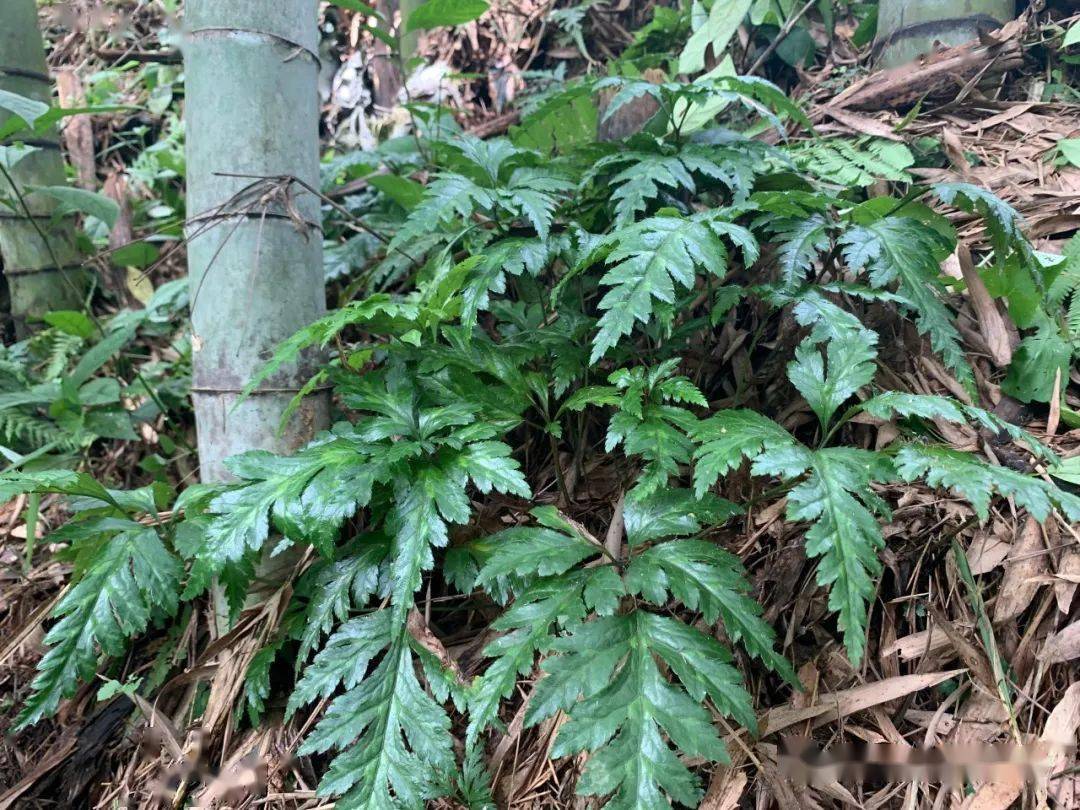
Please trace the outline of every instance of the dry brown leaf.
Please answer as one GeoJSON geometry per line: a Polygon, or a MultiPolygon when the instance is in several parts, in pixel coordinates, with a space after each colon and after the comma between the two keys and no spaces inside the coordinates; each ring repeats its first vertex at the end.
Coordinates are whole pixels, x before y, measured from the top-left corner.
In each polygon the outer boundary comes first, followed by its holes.
{"type": "Polygon", "coordinates": [[[797,709],[789,704],[773,708],[767,711],[761,722],[764,734],[770,734],[812,719],[815,727],[875,706],[901,698],[917,691],[937,685],[964,672],[963,668],[949,671],[900,676],[862,685],[838,692],[818,694],[815,705],[797,709]]]}
{"type": "Polygon", "coordinates": [[[964,148],[956,131],[949,127],[944,127],[941,132],[942,143],[946,154],[950,161],[963,177],[968,178],[971,172],[971,166],[964,153],[964,148]]]}
{"type": "Polygon", "coordinates": [[[957,744],[984,743],[989,742],[1000,736],[1008,719],[1008,712],[995,689],[992,694],[977,688],[957,714],[958,723],[952,734],[952,742],[957,744]]]}
{"type": "Polygon", "coordinates": [[[1039,797],[1044,803],[1047,795],[1054,797],[1056,807],[1075,808],[1079,798],[1076,780],[1063,772],[1075,766],[1076,755],[1074,748],[1077,730],[1080,725],[1080,682],[1075,682],[1066,690],[1046,721],[1040,740],[1047,745],[1049,754],[1045,781],[1041,781],[1038,787],[1039,797]]]}
{"type": "Polygon", "coordinates": [[[950,646],[948,637],[938,626],[929,630],[916,632],[900,638],[880,650],[880,656],[884,658],[897,652],[901,661],[909,661],[920,658],[925,654],[937,652],[950,646]]]}
{"type": "Polygon", "coordinates": [[[962,662],[979,681],[988,689],[992,690],[996,688],[995,679],[990,664],[982,650],[978,648],[939,610],[931,606],[930,610],[935,624],[945,634],[954,650],[962,662]]]}
{"type": "Polygon", "coordinates": [[[985,119],[976,122],[967,127],[967,132],[980,132],[984,130],[1009,121],[1027,112],[1037,105],[1033,102],[1015,104],[1003,112],[985,119]]]}
{"type": "Polygon", "coordinates": [[[1047,639],[1037,658],[1045,664],[1059,663],[1072,660],[1080,657],[1080,621],[1077,621],[1047,639]]]}
{"type": "Polygon", "coordinates": [[[981,724],[961,718],[954,714],[912,709],[907,712],[905,718],[921,728],[929,728],[931,723],[935,723],[935,730],[938,734],[947,735],[962,727],[977,727],[978,738],[990,738],[1000,732],[1000,724],[995,722],[981,724]]]}
{"type": "Polygon", "coordinates": [[[1011,549],[1011,543],[1006,539],[995,533],[979,531],[975,533],[967,552],[967,557],[970,569],[973,575],[985,574],[1002,564],[1007,557],[1011,549]]]}
{"type": "MultiPolygon", "coordinates": [[[[70,162],[76,170],[78,185],[83,189],[94,190],[97,184],[93,126],[91,116],[83,114],[70,116],[65,123],[62,133],[70,162]]],[[[74,69],[66,68],[56,72],[56,82],[61,105],[67,108],[79,108],[86,107],[86,96],[78,74],[74,69]]]]}
{"type": "Polygon", "coordinates": [[[1016,618],[1029,606],[1040,587],[1040,578],[1047,574],[1047,555],[1044,547],[1041,526],[1029,515],[1005,564],[1005,572],[994,607],[993,619],[996,624],[1016,618]]]}
{"type": "Polygon", "coordinates": [[[1055,372],[1054,382],[1051,394],[1046,426],[1046,436],[1052,436],[1056,434],[1060,423],[1061,411],[1061,395],[1062,373],[1060,366],[1055,372]]]}
{"type": "Polygon", "coordinates": [[[1006,781],[986,783],[977,789],[976,793],[961,805],[962,810],[1008,810],[1019,797],[1023,789],[1023,782],[1018,778],[1006,781]]]}
{"type": "Polygon", "coordinates": [[[825,108],[824,112],[838,122],[857,133],[900,142],[905,140],[892,127],[876,119],[838,108],[825,108]]]}
{"type": "Polygon", "coordinates": [[[1080,544],[1071,543],[1063,549],[1056,567],[1056,580],[1054,587],[1055,595],[1059,611],[1066,614],[1069,612],[1080,578],[1080,544]]]}
{"type": "Polygon", "coordinates": [[[735,810],[745,789],[748,779],[745,771],[739,770],[732,773],[726,768],[714,773],[708,789],[698,810],[735,810]]]}
{"type": "Polygon", "coordinates": [[[407,629],[416,641],[429,652],[436,657],[445,670],[450,672],[459,684],[464,684],[464,680],[458,663],[448,651],[439,638],[432,632],[420,611],[414,608],[409,613],[407,619],[407,629]]]}
{"type": "Polygon", "coordinates": [[[1080,680],[1070,685],[1050,714],[1046,722],[1041,737],[1042,741],[1049,743],[1054,743],[1067,746],[1075,743],[1075,736],[1077,729],[1080,725],[1080,680]]]}
{"type": "Polygon", "coordinates": [[[999,368],[1004,368],[1011,362],[1013,353],[1012,336],[1006,324],[1005,319],[974,265],[969,249],[962,242],[958,245],[956,253],[972,306],[979,326],[979,330],[985,340],[993,361],[999,368]]]}

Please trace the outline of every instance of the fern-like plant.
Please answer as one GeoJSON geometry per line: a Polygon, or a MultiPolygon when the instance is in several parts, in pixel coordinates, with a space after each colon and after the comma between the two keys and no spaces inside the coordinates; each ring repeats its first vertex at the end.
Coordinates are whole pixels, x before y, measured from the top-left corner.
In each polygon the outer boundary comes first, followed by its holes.
{"type": "MultiPolygon", "coordinates": [[[[954,312],[961,303],[938,265],[956,246],[956,234],[934,203],[985,218],[992,238],[985,274],[1048,287],[1049,301],[1076,303],[1070,256],[1056,284],[1025,240],[1016,212],[979,188],[955,184],[865,200],[865,173],[903,182],[902,167],[861,143],[768,147],[750,136],[761,119],[782,133],[810,122],[775,86],[758,79],[717,78],[687,84],[613,77],[568,89],[565,109],[582,109],[595,89],[611,95],[605,115],[648,95],[659,117],[624,145],[537,138],[559,104],[555,94],[527,116],[515,137],[486,140],[426,127],[416,139],[431,162],[427,187],[390,172],[374,183],[368,207],[395,231],[355,284],[366,292],[282,344],[249,390],[312,344],[340,349],[310,384],[334,386],[341,421],[291,457],[253,451],[231,459],[232,483],[187,489],[177,505],[183,521],[164,528],[147,519],[157,505],[65,473],[6,476],[0,494],[52,491],[95,501],[59,536],[77,561],[75,582],[60,606],[23,723],[47,716],[97,664],[185,600],[200,599],[215,578],[224,584],[234,619],[243,608],[259,555],[293,546],[310,548],[315,561],[294,586],[289,619],[251,662],[245,700],[253,717],[282,689],[290,718],[323,705],[298,753],[332,756],[318,791],[342,808],[417,807],[451,793],[481,805],[490,800],[484,761],[487,736],[518,710],[527,728],[563,715],[552,756],[587,755],[577,791],[619,809],[695,805],[702,788],[686,757],[722,763],[727,755],[714,719],[721,716],[753,732],[756,712],[747,681],[796,686],[794,663],[757,601],[747,562],[730,550],[747,505],[778,504],[817,572],[841,643],[853,662],[864,658],[894,482],[950,489],[985,520],[993,497],[1007,497],[1040,520],[1055,510],[1080,521],[1080,499],[1045,480],[943,445],[939,424],[963,425],[1016,442],[1033,461],[1053,461],[1053,454],[1025,431],[974,405],[979,393],[954,312]],[[493,619],[475,672],[459,673],[424,612],[435,589],[451,600],[455,589],[493,619]],[[914,393],[883,371],[886,347],[901,333],[919,350],[938,355],[965,400],[914,393]],[[823,192],[792,171],[823,151],[858,159],[823,192]],[[855,432],[867,420],[891,420],[899,439],[875,450],[855,432]],[[690,109],[724,109],[726,132],[690,127],[690,109]],[[274,680],[275,662],[295,664],[295,687],[274,680]]],[[[388,173],[401,166],[383,151],[388,173]]]]}

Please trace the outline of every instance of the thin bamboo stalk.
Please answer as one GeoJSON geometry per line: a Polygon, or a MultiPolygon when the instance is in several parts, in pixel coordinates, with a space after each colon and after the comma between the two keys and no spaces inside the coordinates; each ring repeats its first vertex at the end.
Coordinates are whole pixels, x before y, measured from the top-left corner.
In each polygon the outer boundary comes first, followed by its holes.
{"type": "MultiPolygon", "coordinates": [[[[64,166],[56,130],[41,133],[16,132],[1,145],[10,159],[21,146],[33,150],[17,160],[0,161],[0,251],[16,334],[26,336],[33,322],[50,310],[79,308],[84,302],[91,278],[77,247],[74,220],[69,216],[55,217],[56,199],[34,191],[35,187],[66,185],[64,166]]],[[[0,0],[0,89],[48,104],[51,100],[51,81],[48,75],[43,41],[38,25],[35,0],[0,0]]],[[[0,108],[0,130],[13,115],[0,108]]]]}
{"type": "Polygon", "coordinates": [[[401,61],[404,67],[405,79],[412,71],[409,62],[415,58],[418,54],[421,30],[405,31],[410,16],[423,4],[426,0],[400,0],[400,23],[402,32],[399,36],[401,61]]]}

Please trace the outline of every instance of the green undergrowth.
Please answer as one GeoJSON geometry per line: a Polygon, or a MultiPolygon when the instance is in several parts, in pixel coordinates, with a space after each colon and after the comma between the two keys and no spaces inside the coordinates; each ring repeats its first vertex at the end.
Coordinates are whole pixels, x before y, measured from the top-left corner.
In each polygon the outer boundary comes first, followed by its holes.
{"type": "Polygon", "coordinates": [[[280,347],[265,374],[312,346],[339,348],[313,382],[333,384],[340,421],[290,458],[254,451],[231,459],[232,483],[184,489],[175,502],[158,488],[120,493],[73,471],[9,474],[0,479],[0,501],[28,491],[71,495],[73,518],[52,536],[75,571],[46,637],[48,648],[19,721],[24,727],[52,714],[101,664],[221,582],[236,620],[264,548],[311,547],[317,561],[296,581],[287,617],[249,668],[245,704],[255,723],[272,695],[285,691],[289,717],[327,703],[298,752],[328,762],[319,791],[343,808],[417,807],[450,793],[479,808],[490,801],[484,744],[510,715],[522,679],[530,680],[525,728],[565,714],[550,755],[588,754],[577,793],[609,798],[610,809],[697,804],[702,786],[685,759],[728,760],[716,718],[755,732],[755,707],[747,682],[796,687],[795,666],[757,602],[742,560],[719,540],[739,534],[746,512],[785,500],[783,518],[798,530],[828,601],[830,625],[853,664],[863,659],[893,485],[906,482],[953,491],[983,521],[998,497],[1044,521],[1054,510],[1080,521],[1080,499],[1031,474],[944,445],[938,426],[947,423],[1019,443],[1033,464],[1051,464],[1054,454],[1036,439],[981,407],[978,381],[957,325],[957,284],[939,270],[957,242],[944,210],[961,210],[984,219],[993,243],[981,269],[1038,302],[1052,327],[1061,323],[1044,302],[1075,303],[1077,289],[1031,250],[1015,212],[985,191],[965,184],[909,188],[903,160],[861,143],[815,147],[854,168],[845,173],[820,167],[811,147],[753,138],[764,129],[808,132],[809,121],[775,86],[755,78],[716,78],[685,84],[613,78],[549,95],[510,137],[481,141],[418,109],[422,134],[362,157],[373,173],[371,187],[344,207],[393,232],[386,246],[365,240],[345,266],[357,296],[280,347]],[[414,614],[432,585],[482,603],[494,618],[479,674],[462,677],[415,624],[414,614]],[[574,138],[537,140],[599,91],[610,93],[608,116],[648,95],[660,111],[646,131],[614,144],[560,123],[574,138]],[[936,357],[963,398],[912,393],[893,369],[895,341],[936,357]],[[885,162],[899,191],[895,197],[868,197],[866,178],[885,162]],[[879,449],[865,439],[865,423],[894,422],[899,438],[879,449]],[[592,481],[613,481],[597,510],[592,481]],[[715,128],[700,110],[723,111],[724,128],[715,128]],[[283,684],[274,673],[292,663],[297,680],[283,684]],[[733,363],[735,337],[745,341],[745,364],[733,363]],[[168,520],[139,520],[170,507],[168,520]]]}

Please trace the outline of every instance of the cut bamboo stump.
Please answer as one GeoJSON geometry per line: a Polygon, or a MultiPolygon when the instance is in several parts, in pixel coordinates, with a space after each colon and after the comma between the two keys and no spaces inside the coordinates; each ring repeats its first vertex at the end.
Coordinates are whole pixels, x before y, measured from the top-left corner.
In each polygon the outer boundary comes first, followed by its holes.
{"type": "Polygon", "coordinates": [[[962,45],[1002,26],[1015,17],[1015,0],[880,0],[878,8],[878,26],[874,49],[877,64],[885,69],[909,63],[938,49],[962,45]]]}
{"type": "Polygon", "coordinates": [[[873,111],[909,106],[925,98],[935,100],[955,98],[962,92],[981,82],[1022,65],[1023,55],[1020,38],[1027,25],[1026,17],[1011,22],[992,32],[980,34],[980,39],[921,57],[917,62],[876,72],[855,83],[834,98],[827,106],[836,109],[857,109],[873,111]]]}

